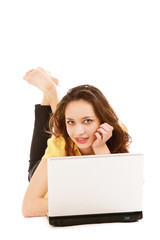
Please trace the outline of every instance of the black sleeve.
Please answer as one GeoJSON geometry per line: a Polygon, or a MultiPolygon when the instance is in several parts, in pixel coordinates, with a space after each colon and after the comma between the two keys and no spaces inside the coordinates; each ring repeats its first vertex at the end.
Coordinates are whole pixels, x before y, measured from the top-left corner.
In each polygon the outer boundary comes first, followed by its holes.
{"type": "Polygon", "coordinates": [[[35,120],[33,134],[31,143],[30,154],[29,166],[28,173],[29,171],[28,178],[29,182],[34,172],[39,164],[47,146],[47,142],[48,138],[50,138],[51,135],[45,131],[47,131],[49,130],[48,123],[49,123],[49,119],[52,113],[51,108],[50,106],[46,106],[38,104],[36,105],[35,106],[35,120]]]}

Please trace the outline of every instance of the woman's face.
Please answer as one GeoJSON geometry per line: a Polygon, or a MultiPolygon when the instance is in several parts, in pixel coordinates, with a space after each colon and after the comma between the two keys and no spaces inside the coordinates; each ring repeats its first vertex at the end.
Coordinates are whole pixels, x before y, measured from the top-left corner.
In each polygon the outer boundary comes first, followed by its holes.
{"type": "Polygon", "coordinates": [[[70,102],[66,107],[65,112],[65,119],[67,132],[69,136],[72,140],[78,147],[82,155],[83,154],[92,154],[93,152],[92,148],[92,144],[96,138],[95,133],[98,128],[99,128],[100,122],[100,121],[96,115],[92,106],[90,103],[84,100],[78,100],[70,102]]]}

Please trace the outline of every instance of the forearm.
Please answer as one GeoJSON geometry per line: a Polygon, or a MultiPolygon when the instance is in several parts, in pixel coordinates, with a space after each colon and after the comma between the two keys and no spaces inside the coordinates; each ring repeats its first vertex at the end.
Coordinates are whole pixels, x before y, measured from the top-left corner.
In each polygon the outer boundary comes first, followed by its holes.
{"type": "Polygon", "coordinates": [[[48,211],[48,199],[42,198],[38,198],[40,199],[35,199],[32,201],[30,201],[30,204],[26,204],[24,201],[22,211],[24,216],[25,217],[37,217],[46,216],[46,214],[48,211]]]}
{"type": "Polygon", "coordinates": [[[29,184],[24,197],[22,207],[22,212],[25,218],[26,217],[32,217],[45,216],[47,211],[48,211],[48,199],[46,199],[44,198],[46,194],[48,191],[48,187],[47,168],[47,160],[43,158],[40,163],[33,176],[29,184]]]}

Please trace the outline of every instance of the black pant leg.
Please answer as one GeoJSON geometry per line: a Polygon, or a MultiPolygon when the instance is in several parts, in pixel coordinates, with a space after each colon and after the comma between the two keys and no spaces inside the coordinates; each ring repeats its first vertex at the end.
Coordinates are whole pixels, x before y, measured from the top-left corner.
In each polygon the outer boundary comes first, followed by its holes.
{"type": "Polygon", "coordinates": [[[29,171],[28,179],[30,180],[34,172],[39,164],[47,146],[47,141],[48,139],[51,135],[45,131],[48,131],[49,129],[48,125],[50,116],[51,116],[51,107],[49,106],[45,106],[38,104],[36,105],[35,106],[35,120],[33,134],[31,143],[30,154],[29,166],[28,173],[29,171]]]}

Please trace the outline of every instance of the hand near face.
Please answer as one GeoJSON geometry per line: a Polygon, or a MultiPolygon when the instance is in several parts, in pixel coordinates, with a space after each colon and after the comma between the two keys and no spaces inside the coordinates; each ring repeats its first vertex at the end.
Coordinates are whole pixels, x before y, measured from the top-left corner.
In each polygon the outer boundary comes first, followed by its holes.
{"type": "Polygon", "coordinates": [[[95,154],[109,154],[110,152],[106,144],[107,141],[112,137],[112,133],[114,128],[110,125],[108,123],[104,123],[100,125],[95,134],[96,138],[92,145],[93,150],[95,154]]]}

